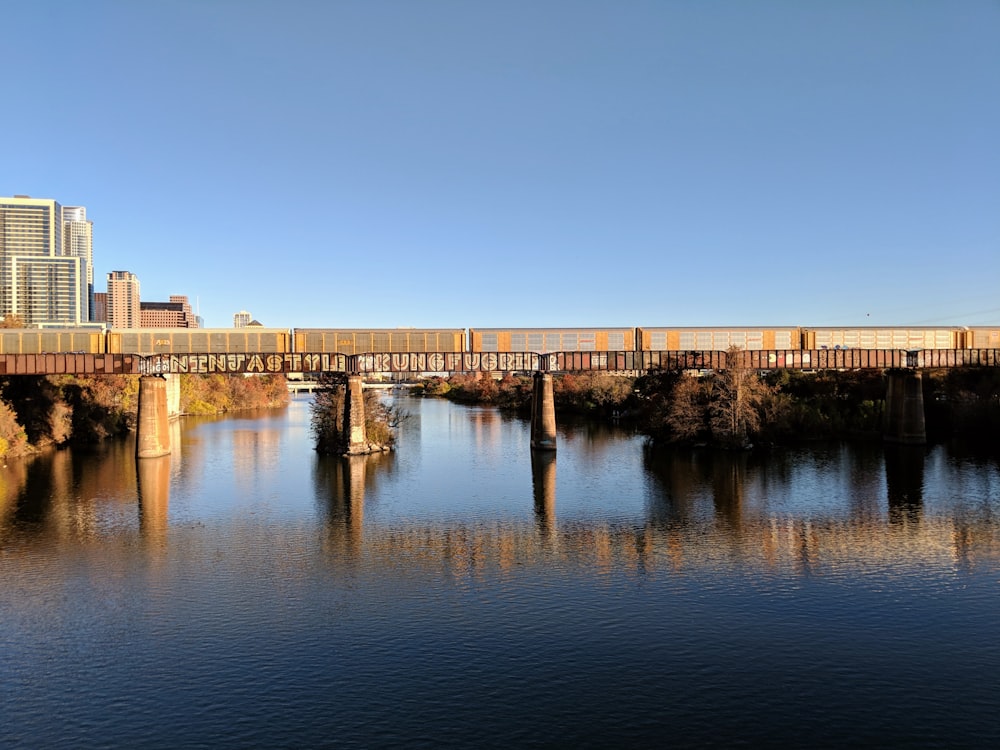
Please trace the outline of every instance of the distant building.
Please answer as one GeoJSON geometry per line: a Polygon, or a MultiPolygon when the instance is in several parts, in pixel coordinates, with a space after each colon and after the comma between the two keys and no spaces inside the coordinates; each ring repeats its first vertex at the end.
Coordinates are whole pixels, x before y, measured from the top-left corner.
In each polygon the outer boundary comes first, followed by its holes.
{"type": "Polygon", "coordinates": [[[92,261],[92,229],[83,207],[69,207],[65,209],[55,200],[17,196],[0,198],[0,316],[17,315],[27,325],[79,325],[90,321],[90,301],[87,281],[92,261]]]}
{"type": "Polygon", "coordinates": [[[114,271],[107,274],[107,323],[110,328],[136,328],[141,326],[140,297],[140,284],[138,279],[133,273],[126,271],[114,271]]]}
{"type": "Polygon", "coordinates": [[[179,295],[171,295],[169,302],[140,302],[140,327],[147,328],[161,328],[174,327],[195,328],[199,327],[199,322],[193,312],[187,296],[179,295]]]}
{"type": "Polygon", "coordinates": [[[107,314],[107,302],[108,296],[106,292],[95,292],[94,297],[91,317],[93,322],[102,323],[107,323],[108,319],[107,314]]]}
{"type": "Polygon", "coordinates": [[[246,327],[252,322],[252,317],[250,313],[244,310],[233,315],[234,324],[233,322],[235,328],[241,328],[246,327]]]}
{"type": "Polygon", "coordinates": [[[87,220],[85,207],[79,206],[63,206],[62,211],[63,230],[62,239],[63,255],[70,257],[77,257],[83,259],[86,264],[86,279],[88,319],[96,322],[94,315],[93,241],[93,226],[91,221],[87,220]]]}

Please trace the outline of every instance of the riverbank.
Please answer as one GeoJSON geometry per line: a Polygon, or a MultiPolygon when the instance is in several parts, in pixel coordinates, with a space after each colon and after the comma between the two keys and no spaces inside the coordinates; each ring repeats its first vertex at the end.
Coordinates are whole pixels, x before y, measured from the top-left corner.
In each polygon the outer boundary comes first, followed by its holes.
{"type": "MultiPolygon", "coordinates": [[[[568,373],[555,375],[553,387],[556,415],[576,414],[603,421],[625,420],[656,444],[739,446],[749,444],[793,444],[823,440],[881,440],[885,411],[886,382],[884,373],[867,371],[769,372],[684,373],[661,371],[633,377],[599,373],[568,373]]],[[[955,436],[1000,443],[1000,373],[988,369],[971,370],[926,371],[923,381],[927,439],[940,442],[955,436]]],[[[459,374],[450,378],[430,378],[414,394],[445,398],[463,404],[491,405],[513,413],[530,414],[532,378],[507,375],[500,379],[459,374]]]]}
{"type": "MultiPolygon", "coordinates": [[[[0,457],[29,455],[43,448],[71,444],[87,444],[125,435],[135,428],[138,400],[138,375],[60,376],[19,375],[0,378],[0,457]]],[[[237,376],[180,374],[180,410],[182,414],[207,415],[287,405],[289,398],[284,375],[237,376]]]]}

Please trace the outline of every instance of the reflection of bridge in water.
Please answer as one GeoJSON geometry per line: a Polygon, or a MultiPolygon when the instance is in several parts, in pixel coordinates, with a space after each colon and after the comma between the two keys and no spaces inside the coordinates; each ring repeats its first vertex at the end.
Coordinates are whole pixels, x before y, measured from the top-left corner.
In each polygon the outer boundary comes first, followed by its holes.
{"type": "MultiPolygon", "coordinates": [[[[385,523],[365,519],[366,496],[378,492],[379,475],[395,470],[393,454],[317,460],[314,482],[323,511],[321,549],[346,563],[391,568],[419,567],[450,576],[477,576],[568,562],[600,572],[630,571],[636,574],[712,571],[722,567],[766,570],[795,575],[856,575],[877,569],[971,570],[1000,563],[1000,522],[988,508],[971,507],[940,515],[924,506],[924,450],[915,447],[887,446],[884,458],[844,468],[856,476],[849,494],[821,511],[801,512],[776,500],[774,508],[761,503],[760,497],[779,498],[793,494],[778,465],[764,475],[754,473],[745,456],[694,463],[684,454],[648,462],[653,481],[644,516],[625,522],[559,517],[557,457],[552,451],[532,454],[533,493],[524,502],[533,509],[533,520],[426,521],[385,523]]],[[[54,484],[44,489],[45,506],[10,503],[0,507],[0,542],[15,520],[26,536],[17,546],[24,550],[34,535],[41,546],[65,537],[97,551],[108,533],[118,538],[122,530],[101,506],[102,487],[121,487],[138,500],[134,506],[109,509],[125,523],[130,516],[145,546],[158,554],[174,543],[184,545],[188,553],[198,555],[201,536],[191,527],[170,525],[171,456],[135,463],[121,456],[75,492],[60,483],[76,481],[66,452],[52,456],[54,484]]],[[[297,561],[312,553],[316,540],[294,534],[269,537],[268,555],[297,561]]],[[[8,471],[8,502],[29,479],[21,468],[8,471]]]]}
{"type": "Polygon", "coordinates": [[[719,567],[741,567],[814,574],[834,574],[892,566],[968,569],[1000,558],[1000,527],[991,516],[971,513],[959,519],[925,514],[922,495],[924,469],[922,448],[888,445],[885,466],[885,496],[880,502],[869,496],[845,515],[833,513],[803,517],[792,512],[776,513],[747,508],[744,502],[745,466],[727,461],[711,478],[713,497],[677,498],[678,487],[666,487],[642,523],[620,524],[582,519],[557,520],[557,461],[554,452],[532,453],[534,522],[427,523],[398,525],[364,524],[365,496],[388,457],[372,456],[330,460],[319,471],[317,484],[325,490],[328,511],[325,549],[348,559],[373,560],[379,565],[444,567],[452,576],[512,570],[519,566],[547,565],[558,559],[601,570],[680,571],[719,567]]]}

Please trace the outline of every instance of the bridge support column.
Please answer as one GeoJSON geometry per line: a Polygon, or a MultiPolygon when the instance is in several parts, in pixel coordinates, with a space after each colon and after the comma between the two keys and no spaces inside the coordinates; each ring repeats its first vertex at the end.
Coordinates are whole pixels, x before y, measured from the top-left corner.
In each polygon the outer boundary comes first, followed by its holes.
{"type": "Polygon", "coordinates": [[[154,458],[167,455],[171,453],[169,419],[166,381],[161,375],[140,376],[137,423],[136,446],[136,458],[154,458]]]}
{"type": "Polygon", "coordinates": [[[884,441],[903,444],[922,444],[926,442],[926,435],[922,388],[922,375],[919,371],[909,370],[890,370],[888,374],[884,434],[884,441]]]}
{"type": "Polygon", "coordinates": [[[164,377],[166,381],[166,389],[168,417],[172,420],[177,419],[180,415],[180,397],[181,393],[180,384],[180,375],[176,374],[166,374],[164,377]]]}
{"type": "Polygon", "coordinates": [[[343,455],[351,455],[364,454],[369,452],[365,426],[365,413],[362,377],[358,375],[348,375],[345,386],[343,430],[344,440],[343,455]]]}
{"type": "Polygon", "coordinates": [[[552,375],[538,371],[534,373],[531,418],[531,448],[541,450],[556,450],[556,424],[552,375]]]}

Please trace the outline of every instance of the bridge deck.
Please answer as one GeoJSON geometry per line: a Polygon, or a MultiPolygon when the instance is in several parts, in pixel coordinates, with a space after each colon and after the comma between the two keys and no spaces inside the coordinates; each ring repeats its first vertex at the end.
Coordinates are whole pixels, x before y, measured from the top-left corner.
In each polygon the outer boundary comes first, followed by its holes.
{"type": "MultiPolygon", "coordinates": [[[[528,352],[494,353],[384,353],[354,355],[319,353],[273,354],[247,352],[219,354],[0,354],[0,375],[64,374],[267,373],[411,373],[575,371],[589,370],[639,372],[652,370],[727,369],[727,353],[723,351],[610,351],[606,352],[561,352],[542,354],[528,352]]],[[[917,351],[841,349],[837,350],[768,350],[739,352],[743,365],[752,369],[842,370],[911,368],[926,369],[1000,366],[1000,349],[921,350],[917,351]]]]}

